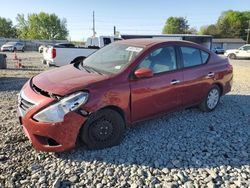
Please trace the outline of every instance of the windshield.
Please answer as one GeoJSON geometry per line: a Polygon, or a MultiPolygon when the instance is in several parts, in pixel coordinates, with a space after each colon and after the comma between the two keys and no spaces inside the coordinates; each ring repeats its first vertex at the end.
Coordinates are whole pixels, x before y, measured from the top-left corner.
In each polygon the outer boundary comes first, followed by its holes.
{"type": "Polygon", "coordinates": [[[99,73],[111,74],[115,74],[119,72],[133,60],[143,49],[142,47],[138,47],[122,44],[117,43],[113,43],[99,50],[85,59],[81,65],[78,65],[83,68],[88,69],[88,68],[94,70],[99,73]]]}

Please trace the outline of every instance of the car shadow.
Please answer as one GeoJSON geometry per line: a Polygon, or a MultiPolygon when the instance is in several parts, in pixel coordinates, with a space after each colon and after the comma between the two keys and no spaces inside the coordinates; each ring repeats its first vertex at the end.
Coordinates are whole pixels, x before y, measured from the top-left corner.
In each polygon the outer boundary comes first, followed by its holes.
{"type": "Polygon", "coordinates": [[[29,78],[23,77],[0,77],[0,92],[3,91],[17,91],[21,90],[22,86],[29,80],[29,78]]]}
{"type": "Polygon", "coordinates": [[[125,137],[120,145],[110,148],[99,150],[87,150],[83,147],[79,147],[74,151],[70,153],[63,153],[55,154],[58,158],[82,162],[91,162],[95,161],[113,164],[138,165],[160,168],[187,168],[218,167],[222,165],[228,165],[235,167],[250,164],[250,99],[250,95],[225,95],[216,109],[209,113],[202,112],[195,108],[188,109],[151,120],[139,123],[126,131],[125,137]]]}

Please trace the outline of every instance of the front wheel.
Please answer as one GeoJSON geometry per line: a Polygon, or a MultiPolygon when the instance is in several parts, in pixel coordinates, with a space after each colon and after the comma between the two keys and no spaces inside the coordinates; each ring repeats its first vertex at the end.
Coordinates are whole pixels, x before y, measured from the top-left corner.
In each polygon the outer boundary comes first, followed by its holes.
{"type": "Polygon", "coordinates": [[[205,112],[209,112],[213,110],[217,107],[218,103],[219,103],[220,97],[221,92],[220,89],[217,85],[214,85],[209,91],[206,97],[203,101],[199,106],[200,109],[205,112]]]}
{"type": "Polygon", "coordinates": [[[236,55],[232,53],[233,54],[229,54],[228,57],[231,59],[236,59],[236,55]]]}
{"type": "Polygon", "coordinates": [[[122,138],[124,130],[125,130],[125,123],[121,115],[117,111],[110,109],[103,109],[91,115],[87,121],[83,126],[80,132],[79,136],[81,141],[85,143],[89,149],[100,149],[113,146],[119,144],[122,138]]]}

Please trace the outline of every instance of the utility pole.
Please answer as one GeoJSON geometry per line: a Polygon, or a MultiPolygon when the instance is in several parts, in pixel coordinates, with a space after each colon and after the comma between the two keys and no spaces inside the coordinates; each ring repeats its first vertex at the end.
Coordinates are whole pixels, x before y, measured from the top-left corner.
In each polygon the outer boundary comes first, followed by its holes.
{"type": "Polygon", "coordinates": [[[250,40],[249,36],[250,38],[249,34],[250,36],[250,19],[249,22],[248,29],[244,30],[247,32],[247,44],[249,44],[250,43],[249,39],[250,40]]]}
{"type": "Polygon", "coordinates": [[[93,36],[94,38],[96,34],[95,29],[95,12],[93,10],[93,36]]]}
{"type": "Polygon", "coordinates": [[[116,36],[116,26],[114,26],[114,36],[116,36]]]}

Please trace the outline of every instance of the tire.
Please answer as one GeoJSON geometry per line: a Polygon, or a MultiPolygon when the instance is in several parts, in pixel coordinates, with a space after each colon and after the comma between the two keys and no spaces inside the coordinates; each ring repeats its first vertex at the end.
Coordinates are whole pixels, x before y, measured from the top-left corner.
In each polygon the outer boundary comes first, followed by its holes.
{"type": "Polygon", "coordinates": [[[220,100],[221,92],[220,88],[216,85],[213,85],[213,86],[209,91],[206,97],[203,101],[199,106],[200,109],[205,112],[209,112],[214,110],[217,106],[220,100]]]}
{"type": "Polygon", "coordinates": [[[71,63],[71,64],[76,63],[78,64],[82,62],[86,57],[78,57],[74,59],[71,63]]]}
{"type": "Polygon", "coordinates": [[[232,53],[227,56],[231,59],[236,59],[236,55],[232,53]]]}
{"type": "Polygon", "coordinates": [[[92,114],[91,114],[89,118],[82,128],[81,128],[79,137],[81,141],[87,145],[88,149],[101,149],[114,146],[119,144],[123,136],[123,133],[125,129],[125,123],[122,117],[117,111],[110,109],[104,109],[92,114]]]}

